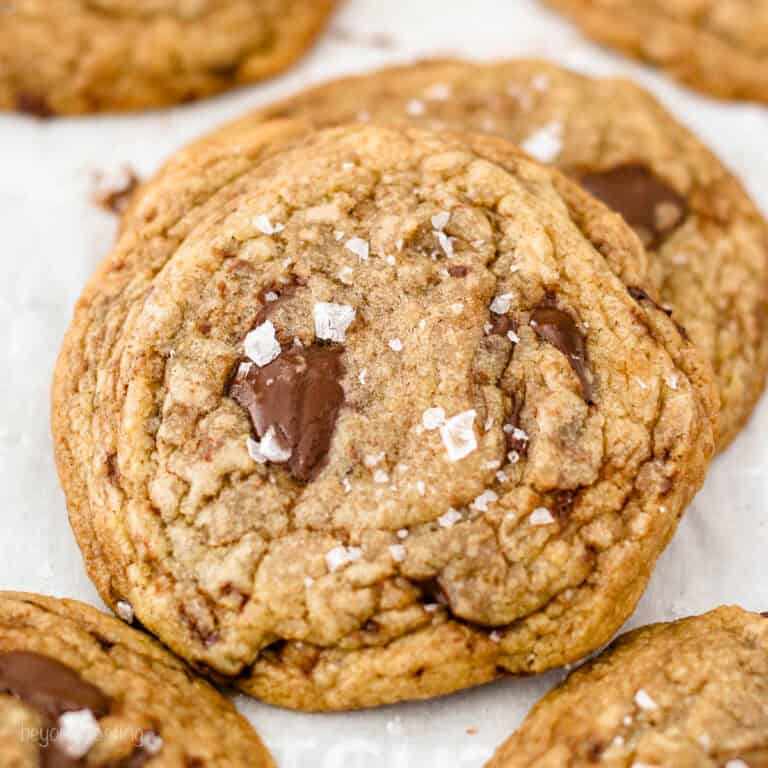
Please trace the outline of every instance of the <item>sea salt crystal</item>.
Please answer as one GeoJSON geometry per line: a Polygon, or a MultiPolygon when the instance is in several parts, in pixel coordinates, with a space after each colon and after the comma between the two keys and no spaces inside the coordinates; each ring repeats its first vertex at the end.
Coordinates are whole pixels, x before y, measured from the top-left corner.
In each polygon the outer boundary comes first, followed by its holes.
{"type": "Polygon", "coordinates": [[[265,463],[267,460],[275,463],[283,463],[290,459],[292,452],[290,448],[284,448],[277,439],[277,434],[274,426],[270,426],[260,442],[248,438],[247,444],[249,454],[253,460],[259,463],[265,463]]]}
{"type": "Polygon", "coordinates": [[[440,434],[447,452],[448,461],[453,462],[463,459],[474,451],[478,447],[473,425],[476,414],[476,410],[467,410],[448,419],[440,426],[440,434]]]}
{"type": "Polygon", "coordinates": [[[439,525],[444,528],[450,528],[463,518],[462,517],[461,513],[451,507],[447,512],[436,519],[439,525]]]}
{"type": "Polygon", "coordinates": [[[397,352],[401,352],[403,348],[403,342],[398,338],[394,338],[388,341],[388,345],[393,351],[397,352]]]}
{"type": "Polygon", "coordinates": [[[153,756],[159,753],[163,748],[164,742],[161,736],[153,731],[146,731],[142,733],[139,743],[139,746],[148,754],[153,756]]]}
{"type": "Polygon", "coordinates": [[[520,342],[520,338],[516,332],[515,334],[515,332],[511,330],[507,332],[507,336],[510,341],[515,344],[517,344],[520,342]]]}
{"type": "Polygon", "coordinates": [[[442,231],[438,231],[437,234],[438,241],[441,247],[445,254],[448,258],[452,258],[454,254],[453,245],[452,239],[442,231]]]}
{"type": "Polygon", "coordinates": [[[450,212],[446,211],[441,211],[431,217],[431,223],[434,229],[440,231],[444,229],[448,222],[450,218],[450,212]]]}
{"type": "Polygon", "coordinates": [[[557,122],[550,122],[533,133],[521,144],[522,149],[534,158],[543,162],[551,162],[557,158],[562,150],[562,125],[557,122]]]}
{"type": "Polygon", "coordinates": [[[118,601],[116,608],[116,612],[119,618],[130,625],[134,619],[134,611],[132,605],[126,601],[118,601]]]}
{"type": "Polygon", "coordinates": [[[341,268],[338,274],[339,279],[343,284],[348,285],[353,285],[353,275],[354,271],[351,266],[346,266],[341,268]]]}
{"type": "Polygon", "coordinates": [[[374,482],[378,484],[383,484],[389,482],[389,474],[384,470],[379,469],[375,472],[373,476],[374,482]]]}
{"type": "Polygon", "coordinates": [[[416,99],[410,99],[406,106],[406,111],[409,115],[414,116],[418,116],[423,115],[426,111],[426,107],[423,101],[416,99]]]}
{"type": "Polygon", "coordinates": [[[355,254],[362,261],[368,260],[369,255],[369,242],[359,237],[354,237],[345,242],[345,248],[355,254]]]}
{"type": "Polygon", "coordinates": [[[653,710],[657,708],[657,704],[644,689],[639,689],[635,695],[634,699],[637,706],[644,710],[653,710]]]}
{"type": "Polygon", "coordinates": [[[425,429],[430,430],[438,429],[445,421],[445,417],[446,415],[444,409],[440,407],[433,407],[425,410],[422,415],[422,424],[425,429]]]}
{"type": "Polygon", "coordinates": [[[347,547],[340,545],[326,553],[325,558],[328,569],[332,572],[345,565],[361,558],[362,554],[362,549],[355,547],[347,547]]]}
{"type": "Polygon", "coordinates": [[[395,562],[401,562],[405,560],[406,556],[406,549],[404,545],[393,544],[388,547],[390,554],[392,558],[395,562]]]}
{"type": "Polygon", "coordinates": [[[247,357],[259,366],[262,367],[271,362],[281,354],[281,347],[277,339],[274,324],[268,320],[255,328],[247,334],[244,340],[244,350],[247,357]]]}
{"type": "Polygon", "coordinates": [[[284,225],[280,224],[272,224],[269,218],[266,214],[261,214],[256,216],[253,222],[255,227],[263,234],[270,235],[278,233],[284,230],[284,225]]]}
{"type": "Polygon", "coordinates": [[[555,522],[554,518],[549,510],[544,507],[539,507],[534,510],[529,517],[529,524],[536,526],[548,525],[555,522]]]}
{"type": "Polygon", "coordinates": [[[493,299],[490,305],[490,309],[493,313],[502,315],[507,313],[509,311],[511,304],[512,294],[500,294],[493,299]]]}
{"type": "Polygon", "coordinates": [[[313,311],[316,336],[321,339],[343,343],[346,338],[346,331],[354,320],[356,315],[356,309],[349,305],[321,302],[314,304],[313,311]]]}
{"type": "Polygon", "coordinates": [[[488,504],[498,500],[498,495],[492,490],[488,489],[476,497],[474,501],[470,505],[471,509],[484,512],[488,511],[488,504]]]}
{"type": "Polygon", "coordinates": [[[101,733],[100,726],[93,713],[87,709],[63,713],[58,721],[59,729],[56,745],[70,757],[76,759],[83,758],[90,750],[98,739],[101,733]]]}

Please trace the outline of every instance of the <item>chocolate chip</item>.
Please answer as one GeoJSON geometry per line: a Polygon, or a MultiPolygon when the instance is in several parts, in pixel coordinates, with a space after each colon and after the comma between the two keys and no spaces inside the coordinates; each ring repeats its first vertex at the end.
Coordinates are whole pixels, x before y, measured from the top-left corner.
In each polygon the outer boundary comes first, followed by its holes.
{"type": "Polygon", "coordinates": [[[44,97],[31,93],[22,92],[17,95],[16,102],[16,109],[21,112],[29,115],[43,119],[50,118],[55,114],[44,97]]]}
{"type": "Polygon", "coordinates": [[[621,214],[648,247],[658,247],[685,219],[689,212],[687,201],[665,182],[660,179],[646,166],[639,164],[623,164],[610,169],[584,174],[580,180],[583,187],[615,211],[621,214]]]}
{"type": "Polygon", "coordinates": [[[761,612],[761,614],[760,615],[765,618],[768,618],[768,612],[761,612]]]}
{"type": "MultiPolygon", "coordinates": [[[[45,728],[51,729],[56,726],[59,717],[67,712],[89,709],[97,719],[106,716],[110,709],[110,699],[97,687],[85,681],[71,668],[45,655],[23,651],[11,651],[0,655],[0,693],[9,693],[37,711],[43,719],[45,728]]],[[[71,758],[57,747],[55,739],[40,744],[40,763],[43,768],[76,768],[82,761],[71,758]]]]}
{"type": "Polygon", "coordinates": [[[573,318],[566,312],[554,306],[548,301],[534,309],[531,315],[530,323],[537,335],[555,347],[564,354],[580,382],[584,400],[589,404],[593,404],[593,390],[588,371],[586,341],[573,318]]]}
{"type": "Polygon", "coordinates": [[[315,345],[311,347],[287,350],[266,366],[240,366],[229,388],[229,395],[249,413],[255,432],[261,440],[271,427],[282,450],[291,451],[286,463],[295,479],[306,482],[314,478],[322,467],[327,456],[339,411],[344,401],[344,392],[339,382],[343,374],[340,349],[315,345]]]}
{"type": "Polygon", "coordinates": [[[490,330],[490,334],[503,336],[514,327],[512,320],[506,315],[495,315],[495,313],[490,321],[491,326],[490,330]]]}
{"type": "Polygon", "coordinates": [[[448,272],[451,277],[462,278],[466,276],[469,272],[469,267],[462,265],[452,265],[448,267],[448,272]]]}

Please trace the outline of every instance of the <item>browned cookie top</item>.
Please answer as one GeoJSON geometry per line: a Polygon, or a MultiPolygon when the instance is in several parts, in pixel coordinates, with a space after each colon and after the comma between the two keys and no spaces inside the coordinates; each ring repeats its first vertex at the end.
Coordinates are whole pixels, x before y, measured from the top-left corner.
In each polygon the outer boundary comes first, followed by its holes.
{"type": "MultiPolygon", "coordinates": [[[[722,404],[718,446],[724,449],[744,424],[762,392],[768,367],[768,236],[764,220],[739,183],[699,141],[646,92],[627,81],[591,79],[542,61],[515,60],[486,65],[455,61],[426,62],[347,79],[310,89],[234,123],[234,131],[273,117],[300,117],[322,127],[350,120],[413,122],[425,127],[480,131],[509,138],[539,159],[556,165],[624,216],[642,238],[649,251],[656,300],[673,309],[673,315],[714,366],[722,404]]],[[[209,138],[227,141],[228,126],[209,138]]]]}
{"type": "Polygon", "coordinates": [[[660,66],[692,87],[723,98],[768,101],[768,0],[622,0],[545,0],[552,7],[565,13],[589,35],[599,41],[620,49],[636,57],[660,66]]]}
{"type": "Polygon", "coordinates": [[[0,0],[0,109],[17,110],[43,117],[60,114],[151,108],[191,100],[270,75],[288,66],[305,50],[335,4],[332,0],[129,0],[0,0]]]}
{"type": "Polygon", "coordinates": [[[308,134],[306,123],[259,124],[177,156],[134,203],[114,251],[87,285],[56,367],[53,414],[57,459],[74,527],[89,571],[107,601],[129,601],[140,621],[188,660],[235,679],[243,689],[274,703],[309,709],[337,709],[435,695],[485,681],[505,672],[535,672],[578,658],[608,639],[632,610],[679,517],[701,481],[712,449],[714,402],[707,367],[666,314],[615,275],[642,282],[645,253],[624,221],[556,172],[535,163],[499,138],[435,134],[411,128],[343,127],[308,134]]]}
{"type": "Polygon", "coordinates": [[[587,768],[594,765],[615,768],[765,768],[768,764],[768,616],[748,612],[736,607],[723,607],[706,614],[668,624],[651,625],[622,636],[610,649],[571,675],[566,682],[539,702],[519,729],[497,752],[486,768],[587,768]]]}
{"type": "Polygon", "coordinates": [[[15,592],[0,592],[0,753],[3,765],[15,768],[142,768],[271,768],[274,764],[258,737],[230,703],[206,683],[194,677],[183,664],[149,637],[113,618],[80,603],[15,592]]]}

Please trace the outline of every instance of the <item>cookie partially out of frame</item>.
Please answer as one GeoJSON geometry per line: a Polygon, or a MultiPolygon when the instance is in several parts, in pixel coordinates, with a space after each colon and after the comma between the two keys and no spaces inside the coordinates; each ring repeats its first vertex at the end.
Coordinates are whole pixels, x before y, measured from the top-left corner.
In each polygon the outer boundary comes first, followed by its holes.
{"type": "Polygon", "coordinates": [[[549,5],[565,14],[593,39],[656,65],[693,88],[726,99],[740,99],[768,102],[768,0],[762,0],[620,0],[545,0],[549,5]]]}
{"type": "MultiPolygon", "coordinates": [[[[427,128],[481,131],[509,138],[540,159],[554,164],[624,216],[642,238],[649,253],[657,299],[668,306],[715,369],[721,404],[718,448],[726,447],[746,422],[764,388],[768,363],[768,231],[761,215],[740,184],[721,162],[647,92],[628,81],[592,79],[541,61],[515,60],[486,64],[455,61],[424,62],[345,79],[314,88],[252,114],[235,123],[234,131],[253,123],[277,117],[302,117],[321,127],[353,120],[414,123],[427,128]]],[[[219,141],[227,141],[227,127],[218,132],[219,141]]]]}
{"type": "Polygon", "coordinates": [[[56,454],[71,519],[91,577],[111,606],[127,601],[143,624],[196,667],[228,677],[244,690],[272,703],[310,710],[342,709],[438,695],[513,673],[537,672],[577,659],[607,641],[632,611],[677,521],[702,480],[711,453],[716,406],[709,368],[668,316],[643,291],[645,252],[625,222],[574,184],[496,137],[437,134],[408,127],[345,126],[313,133],[303,121],[252,125],[177,156],[143,191],[127,215],[115,249],[88,284],[76,308],[56,369],[52,403],[56,454]]]}
{"type": "Polygon", "coordinates": [[[116,619],[79,602],[14,592],[0,592],[0,763],[13,768],[142,768],[273,768],[274,764],[255,732],[226,699],[151,638],[116,619]]]}
{"type": "Polygon", "coordinates": [[[287,67],[305,52],[336,3],[332,0],[98,0],[4,0],[0,5],[0,109],[16,110],[42,116],[151,108],[189,101],[269,76],[287,67]]]}
{"type": "Polygon", "coordinates": [[[765,768],[768,764],[768,616],[723,606],[707,614],[670,623],[648,626],[624,635],[598,658],[571,674],[567,681],[539,702],[518,731],[497,752],[486,768],[567,768],[651,766],[662,768],[765,768]]]}

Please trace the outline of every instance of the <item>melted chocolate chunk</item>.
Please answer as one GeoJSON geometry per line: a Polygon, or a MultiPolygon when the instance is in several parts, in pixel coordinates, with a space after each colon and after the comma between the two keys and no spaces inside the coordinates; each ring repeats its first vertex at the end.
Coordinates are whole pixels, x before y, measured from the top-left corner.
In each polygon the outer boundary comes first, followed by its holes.
{"type": "Polygon", "coordinates": [[[588,371],[587,358],[586,340],[573,319],[568,313],[550,304],[546,303],[539,306],[531,314],[530,323],[537,335],[555,347],[566,356],[569,363],[579,379],[584,400],[589,404],[593,404],[593,391],[588,371]]]}
{"type": "Polygon", "coordinates": [[[625,164],[610,169],[584,174],[580,180],[584,188],[611,208],[622,215],[627,222],[637,233],[647,247],[657,247],[684,221],[690,211],[686,200],[645,166],[640,164],[625,164]]]}
{"type": "MultiPolygon", "coordinates": [[[[15,651],[0,654],[0,692],[9,693],[40,713],[46,728],[53,728],[63,713],[88,709],[97,719],[105,716],[110,711],[110,699],[98,688],[82,679],[74,670],[47,656],[31,652],[15,651]]],[[[73,768],[82,765],[82,761],[70,757],[56,746],[57,741],[53,740],[40,745],[40,756],[41,768],[73,768]]]]}
{"type": "Polygon", "coordinates": [[[469,272],[469,267],[462,265],[452,265],[448,267],[448,272],[451,277],[460,278],[465,277],[469,272]]]}
{"type": "Polygon", "coordinates": [[[16,107],[18,111],[41,119],[46,119],[55,115],[47,101],[44,97],[31,93],[22,92],[17,95],[16,102],[16,107]]]}
{"type": "Polygon", "coordinates": [[[317,346],[287,350],[266,366],[240,366],[229,389],[229,395],[249,413],[255,431],[260,440],[272,427],[275,438],[282,449],[290,452],[287,464],[293,476],[300,481],[310,481],[320,471],[327,456],[339,411],[344,401],[344,393],[339,381],[343,374],[340,349],[317,346]]]}

